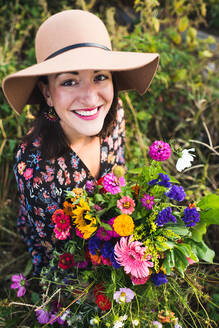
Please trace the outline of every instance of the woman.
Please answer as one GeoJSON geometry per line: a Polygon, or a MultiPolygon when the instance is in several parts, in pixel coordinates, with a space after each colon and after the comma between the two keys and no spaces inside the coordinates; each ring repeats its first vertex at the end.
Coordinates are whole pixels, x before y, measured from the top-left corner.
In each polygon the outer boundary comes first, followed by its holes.
{"type": "Polygon", "coordinates": [[[79,187],[84,187],[88,183],[93,183],[111,171],[114,165],[124,165],[124,121],[122,107],[117,105],[118,101],[117,91],[136,89],[141,95],[146,91],[156,71],[158,63],[159,54],[146,54],[112,51],[109,35],[102,21],[96,16],[88,12],[79,10],[67,10],[52,16],[41,25],[36,36],[36,52],[37,64],[9,76],[3,82],[3,90],[8,101],[16,112],[20,113],[26,104],[39,104],[39,111],[32,129],[24,138],[24,142],[19,146],[14,167],[20,198],[20,212],[18,220],[18,228],[27,245],[33,257],[34,268],[36,273],[48,262],[54,244],[52,238],[53,225],[50,219],[53,213],[63,202],[65,195],[64,191],[79,187]]]}

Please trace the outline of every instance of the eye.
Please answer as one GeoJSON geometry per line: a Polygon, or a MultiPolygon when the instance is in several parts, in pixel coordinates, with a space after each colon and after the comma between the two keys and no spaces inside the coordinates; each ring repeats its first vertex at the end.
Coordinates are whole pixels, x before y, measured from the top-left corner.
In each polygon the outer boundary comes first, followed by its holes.
{"type": "Polygon", "coordinates": [[[109,76],[108,76],[104,74],[99,74],[95,76],[94,80],[95,82],[102,81],[109,79],[109,76]]]}
{"type": "Polygon", "coordinates": [[[73,86],[77,84],[77,81],[72,79],[68,79],[70,80],[67,80],[61,83],[62,86],[73,86]]]}

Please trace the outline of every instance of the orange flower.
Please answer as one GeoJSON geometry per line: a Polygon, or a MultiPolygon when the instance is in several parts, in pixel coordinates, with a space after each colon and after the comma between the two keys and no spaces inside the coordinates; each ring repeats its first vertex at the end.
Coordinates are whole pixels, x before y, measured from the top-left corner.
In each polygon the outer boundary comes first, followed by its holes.
{"type": "Polygon", "coordinates": [[[92,255],[90,251],[89,254],[89,255],[91,259],[93,265],[100,265],[101,263],[101,258],[98,254],[92,255]]]}
{"type": "Polygon", "coordinates": [[[134,193],[136,197],[137,200],[139,198],[139,194],[140,188],[138,184],[134,184],[136,185],[132,186],[132,190],[134,193]]]}
{"type": "Polygon", "coordinates": [[[66,201],[65,201],[63,205],[64,207],[63,211],[64,211],[65,214],[71,216],[72,214],[72,212],[75,207],[75,205],[70,203],[66,201]]]}
{"type": "Polygon", "coordinates": [[[161,310],[163,311],[160,311],[158,315],[158,320],[159,318],[160,322],[164,323],[168,323],[174,320],[175,319],[174,314],[176,314],[172,312],[169,310],[165,310],[167,311],[161,310]]]}

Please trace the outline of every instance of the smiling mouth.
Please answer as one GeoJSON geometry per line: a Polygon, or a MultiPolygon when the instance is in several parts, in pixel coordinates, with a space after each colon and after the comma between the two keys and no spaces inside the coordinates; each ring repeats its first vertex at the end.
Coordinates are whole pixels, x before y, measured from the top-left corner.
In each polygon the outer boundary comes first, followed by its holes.
{"type": "Polygon", "coordinates": [[[89,117],[91,118],[96,116],[99,110],[102,106],[103,105],[87,109],[76,110],[72,111],[73,113],[82,118],[89,118],[89,117]]]}

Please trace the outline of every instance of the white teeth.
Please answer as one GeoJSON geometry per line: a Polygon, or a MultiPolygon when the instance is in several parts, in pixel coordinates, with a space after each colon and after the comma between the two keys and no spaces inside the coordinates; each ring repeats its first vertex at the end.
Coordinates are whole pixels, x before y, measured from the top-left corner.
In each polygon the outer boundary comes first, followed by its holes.
{"type": "Polygon", "coordinates": [[[98,110],[98,108],[93,109],[95,110],[87,111],[74,111],[81,116],[91,116],[96,114],[98,110]]]}

